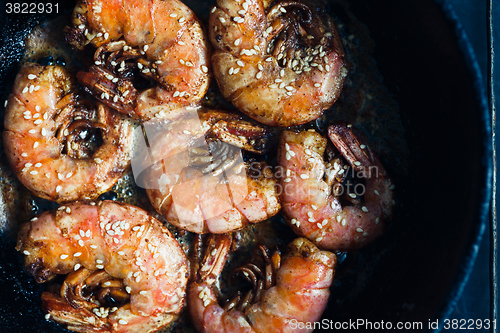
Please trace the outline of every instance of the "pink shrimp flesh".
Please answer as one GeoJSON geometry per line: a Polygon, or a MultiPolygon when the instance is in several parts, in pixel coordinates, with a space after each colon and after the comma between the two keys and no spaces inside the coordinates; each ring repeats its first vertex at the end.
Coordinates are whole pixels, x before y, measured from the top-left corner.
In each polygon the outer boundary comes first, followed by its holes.
{"type": "Polygon", "coordinates": [[[243,120],[238,116],[225,112],[212,110],[207,112],[201,112],[174,122],[156,136],[158,140],[153,137],[150,156],[154,156],[153,164],[144,173],[143,181],[150,201],[157,211],[165,216],[169,222],[182,229],[197,233],[224,233],[241,228],[247,224],[260,222],[278,213],[280,206],[276,189],[276,180],[269,166],[264,162],[244,161],[241,149],[259,153],[267,151],[267,143],[271,137],[268,129],[243,120]]]}
{"type": "Polygon", "coordinates": [[[339,123],[329,127],[328,131],[330,139],[342,156],[326,162],[324,158],[327,140],[313,130],[299,132],[285,131],[281,134],[278,156],[278,163],[284,169],[279,181],[282,187],[280,198],[283,207],[282,214],[295,233],[307,238],[323,249],[334,250],[351,250],[361,248],[376,239],[384,232],[386,223],[391,219],[394,205],[393,194],[393,185],[384,168],[361,132],[350,125],[339,123]],[[350,172],[360,179],[359,183],[349,183],[353,180],[345,177],[350,172]],[[353,168],[348,167],[345,161],[353,168]]]}
{"type": "Polygon", "coordinates": [[[109,1],[95,0],[80,0],[73,13],[72,27],[66,33],[66,40],[81,49],[89,43],[98,48],[94,56],[94,63],[87,72],[79,72],[78,78],[88,92],[107,105],[126,114],[144,121],[157,117],[166,118],[176,114],[175,110],[190,105],[198,105],[208,89],[209,84],[210,52],[208,40],[199,20],[189,8],[179,0],[113,0],[109,1]],[[135,79],[140,77],[155,82],[154,86],[140,91],[136,88],[135,79]]]}
{"type": "Polygon", "coordinates": [[[196,329],[200,332],[206,333],[215,332],[311,332],[311,329],[296,329],[306,322],[314,322],[319,320],[328,302],[330,293],[329,289],[333,281],[335,264],[337,260],[335,254],[327,251],[321,251],[315,245],[305,238],[298,238],[289,244],[287,253],[282,257],[278,250],[271,255],[265,247],[260,248],[264,261],[263,265],[251,263],[242,267],[237,270],[253,284],[253,289],[243,295],[239,294],[223,306],[219,305],[217,294],[213,285],[223,266],[230,242],[226,240],[219,240],[212,245],[219,246],[215,252],[206,257],[199,270],[198,280],[190,283],[188,287],[187,300],[190,314],[196,329]]]}
{"type": "Polygon", "coordinates": [[[218,0],[210,15],[209,26],[209,36],[215,50],[212,56],[214,75],[224,98],[230,101],[240,110],[257,121],[274,126],[292,126],[305,123],[321,116],[324,110],[332,106],[339,96],[347,73],[347,66],[342,45],[333,21],[321,8],[321,4],[313,1],[280,1],[272,2],[260,0],[218,0]]]}
{"type": "Polygon", "coordinates": [[[16,248],[23,253],[26,267],[39,283],[46,282],[61,274],[69,274],[59,292],[44,292],[42,296],[43,307],[52,319],[67,325],[69,329],[80,332],[153,332],[166,325],[180,312],[184,301],[188,272],[187,260],[177,241],[159,221],[140,208],[111,201],[104,201],[96,203],[71,203],[52,211],[43,213],[21,227],[16,248]],[[107,294],[115,300],[109,301],[107,294]]]}
{"type": "Polygon", "coordinates": [[[96,108],[75,96],[74,85],[67,72],[61,66],[42,66],[28,62],[21,69],[15,80],[12,93],[9,97],[5,113],[3,138],[7,158],[15,174],[26,187],[37,196],[59,202],[65,202],[83,199],[94,199],[111,188],[130,165],[130,156],[132,124],[122,115],[101,104],[96,108]],[[102,140],[102,144],[96,148],[99,136],[102,140]]]}

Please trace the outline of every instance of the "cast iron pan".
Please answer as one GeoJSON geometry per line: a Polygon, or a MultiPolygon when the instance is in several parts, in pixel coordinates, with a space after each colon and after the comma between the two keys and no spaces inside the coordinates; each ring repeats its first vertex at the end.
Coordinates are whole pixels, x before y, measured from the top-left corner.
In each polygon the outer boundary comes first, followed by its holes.
{"type": "MultiPolygon", "coordinates": [[[[491,188],[490,125],[489,114],[477,64],[450,6],[430,0],[384,0],[378,1],[350,0],[350,9],[367,27],[371,38],[375,41],[374,57],[385,84],[393,98],[399,104],[409,156],[409,171],[407,176],[398,180],[398,207],[395,220],[385,237],[371,246],[372,259],[368,263],[363,255],[353,265],[355,269],[344,269],[343,278],[335,286],[324,318],[339,322],[362,319],[374,322],[422,322],[425,332],[429,321],[450,315],[452,302],[458,298],[470,272],[487,221],[491,188]]],[[[10,175],[2,150],[0,157],[0,173],[2,188],[0,199],[0,282],[0,332],[65,332],[62,327],[45,320],[40,308],[40,287],[22,269],[21,255],[14,251],[17,224],[17,211],[10,209],[17,204],[16,184],[9,182],[10,175]]],[[[6,14],[3,7],[0,15],[0,84],[2,101],[8,96],[23,53],[23,38],[33,26],[57,15],[6,14]]],[[[59,12],[71,10],[73,4],[59,2],[59,12]]],[[[203,20],[209,13],[197,11],[196,1],[189,4],[203,20]]],[[[339,9],[336,15],[349,25],[349,17],[339,9]]]]}

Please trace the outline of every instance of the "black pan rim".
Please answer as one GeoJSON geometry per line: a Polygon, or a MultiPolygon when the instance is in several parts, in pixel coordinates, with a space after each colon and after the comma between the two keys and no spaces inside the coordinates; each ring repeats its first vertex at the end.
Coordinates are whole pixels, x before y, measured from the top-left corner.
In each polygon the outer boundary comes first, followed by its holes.
{"type": "MultiPolygon", "coordinates": [[[[459,47],[474,79],[473,85],[475,89],[477,102],[480,106],[483,135],[483,148],[482,165],[484,169],[484,174],[482,190],[480,194],[479,206],[476,209],[479,221],[475,226],[475,234],[471,236],[472,242],[469,246],[468,252],[464,256],[461,264],[453,282],[450,286],[444,304],[433,319],[439,319],[439,327],[432,331],[437,333],[443,330],[444,319],[449,318],[462,294],[465,287],[473,270],[474,266],[485,231],[488,226],[490,219],[490,209],[492,197],[493,185],[492,126],[491,112],[482,73],[475,53],[469,38],[452,4],[446,0],[434,0],[441,8],[447,20],[453,26],[459,47]]],[[[491,258],[491,260],[496,260],[496,258],[491,258]]]]}

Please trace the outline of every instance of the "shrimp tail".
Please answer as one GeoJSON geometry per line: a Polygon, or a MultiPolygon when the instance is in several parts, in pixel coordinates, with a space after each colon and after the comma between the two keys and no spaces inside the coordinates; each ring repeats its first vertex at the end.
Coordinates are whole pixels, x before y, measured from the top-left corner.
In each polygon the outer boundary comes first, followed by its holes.
{"type": "Polygon", "coordinates": [[[87,92],[95,97],[102,102],[116,110],[133,118],[137,102],[136,103],[138,93],[131,82],[122,78],[115,78],[111,72],[103,68],[96,66],[91,66],[88,72],[81,71],[77,73],[77,78],[87,92]]]}
{"type": "Polygon", "coordinates": [[[80,307],[76,308],[59,296],[53,293],[47,292],[43,292],[41,296],[42,300],[42,310],[49,315],[47,317],[67,326],[68,329],[77,332],[94,332],[99,333],[110,332],[110,325],[105,321],[93,315],[93,314],[89,309],[80,307]]]}
{"type": "Polygon", "coordinates": [[[369,175],[373,167],[377,167],[377,173],[383,176],[387,175],[379,159],[372,149],[365,135],[358,129],[344,122],[340,122],[333,125],[328,128],[328,135],[332,142],[342,155],[357,173],[369,175]]]}

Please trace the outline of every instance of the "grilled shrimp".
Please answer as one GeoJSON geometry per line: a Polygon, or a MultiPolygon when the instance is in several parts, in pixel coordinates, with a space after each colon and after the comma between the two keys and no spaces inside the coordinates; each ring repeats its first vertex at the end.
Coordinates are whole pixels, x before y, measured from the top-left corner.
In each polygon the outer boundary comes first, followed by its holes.
{"type": "Polygon", "coordinates": [[[28,62],[21,69],[15,80],[12,93],[8,99],[5,113],[3,138],[7,159],[20,181],[37,196],[59,202],[64,202],[82,199],[94,199],[111,188],[130,165],[130,155],[132,124],[122,115],[101,104],[96,108],[77,97],[74,89],[74,85],[67,72],[60,66],[42,66],[28,62]],[[102,145],[98,145],[102,138],[102,145]]]}
{"type": "Polygon", "coordinates": [[[146,172],[143,179],[149,199],[155,209],[166,217],[169,222],[182,229],[197,233],[223,233],[238,229],[249,223],[257,223],[277,214],[280,209],[276,188],[276,180],[269,167],[263,162],[244,162],[241,149],[249,150],[255,153],[264,153],[267,148],[266,144],[269,139],[270,130],[243,120],[238,116],[225,112],[212,110],[204,113],[196,113],[191,117],[184,118],[174,123],[149,142],[154,142],[150,155],[155,156],[154,163],[146,172]]]}
{"type": "Polygon", "coordinates": [[[291,1],[283,0],[274,2],[259,0],[217,0],[217,5],[213,8],[209,22],[209,37],[215,49],[212,59],[214,74],[224,98],[228,99],[240,110],[257,121],[274,126],[292,126],[308,122],[321,116],[324,110],[332,106],[339,96],[347,73],[346,61],[343,48],[332,19],[318,9],[318,5],[310,1],[291,1]]]}
{"type": "Polygon", "coordinates": [[[289,244],[287,253],[282,257],[278,250],[272,254],[263,246],[259,247],[264,260],[264,265],[250,263],[236,270],[253,283],[253,289],[242,296],[240,292],[224,306],[219,305],[217,294],[213,285],[222,269],[230,242],[226,236],[218,236],[227,238],[214,240],[211,245],[217,247],[215,251],[206,256],[197,275],[197,281],[191,282],[188,287],[187,300],[189,311],[196,329],[203,333],[218,332],[311,332],[311,329],[296,329],[305,323],[318,321],[327,305],[330,293],[329,288],[333,281],[336,256],[331,252],[319,250],[315,245],[305,238],[298,238],[289,244]]]}
{"type": "Polygon", "coordinates": [[[119,111],[144,121],[156,117],[168,118],[177,113],[173,110],[189,105],[198,105],[209,87],[209,42],[198,19],[188,7],[178,0],[113,0],[109,1],[95,0],[80,0],[73,13],[72,28],[67,31],[66,40],[80,49],[90,43],[97,48],[94,57],[95,65],[91,66],[88,72],[79,72],[78,78],[88,92],[107,105],[119,111]],[[134,82],[138,75],[155,83],[152,88],[140,90],[134,82]]]}
{"type": "Polygon", "coordinates": [[[282,168],[280,183],[283,189],[280,196],[283,208],[282,213],[288,223],[297,234],[307,238],[323,249],[334,250],[351,250],[361,248],[374,240],[384,232],[386,223],[391,219],[394,205],[393,194],[394,187],[383,166],[362,133],[351,126],[343,123],[339,123],[329,127],[328,131],[329,137],[343,158],[334,157],[326,164],[323,158],[328,141],[312,129],[298,133],[287,131],[282,133],[279,146],[278,162],[282,168]],[[354,183],[354,179],[346,178],[350,172],[361,182],[354,183]],[[350,169],[345,162],[349,163],[350,169]]]}
{"type": "Polygon", "coordinates": [[[182,308],[187,284],[188,268],[186,257],[176,240],[160,222],[141,209],[136,207],[111,201],[104,201],[96,203],[73,203],[60,207],[56,210],[43,213],[21,227],[18,238],[17,249],[23,253],[26,267],[39,283],[46,282],[61,274],[68,274],[60,290],[42,293],[42,305],[49,318],[66,325],[68,329],[80,332],[153,332],[168,324],[182,308]]]}

